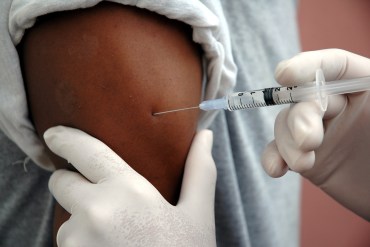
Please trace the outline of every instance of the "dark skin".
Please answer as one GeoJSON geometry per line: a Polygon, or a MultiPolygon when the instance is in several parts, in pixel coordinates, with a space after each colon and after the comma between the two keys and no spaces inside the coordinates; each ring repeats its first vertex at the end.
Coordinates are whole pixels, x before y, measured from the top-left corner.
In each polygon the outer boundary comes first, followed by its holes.
{"type": "MultiPolygon", "coordinates": [[[[150,181],[171,204],[176,204],[181,184],[184,165],[196,128],[199,112],[195,110],[158,116],[152,116],[156,112],[200,104],[202,72],[200,48],[191,40],[191,28],[184,24],[142,9],[107,2],[88,9],[56,13],[40,18],[34,27],[28,30],[19,47],[31,116],[40,139],[45,131],[52,126],[63,125],[80,129],[101,140],[111,148],[138,172],[150,181]]],[[[55,232],[70,216],[57,204],[55,211],[55,232]]],[[[70,167],[67,162],[49,152],[57,169],[70,167]]]]}

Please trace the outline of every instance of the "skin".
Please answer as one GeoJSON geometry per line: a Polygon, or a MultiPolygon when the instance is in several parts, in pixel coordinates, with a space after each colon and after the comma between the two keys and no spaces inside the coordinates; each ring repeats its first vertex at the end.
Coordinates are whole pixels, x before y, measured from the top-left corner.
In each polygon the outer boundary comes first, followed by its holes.
{"type": "MultiPolygon", "coordinates": [[[[184,165],[195,130],[199,113],[197,110],[174,113],[153,117],[154,112],[190,106],[199,104],[201,93],[202,69],[200,49],[191,39],[191,28],[184,24],[142,9],[110,3],[104,3],[89,9],[56,13],[40,18],[34,27],[28,30],[19,48],[31,116],[37,132],[41,139],[45,130],[52,126],[63,125],[78,128],[99,139],[110,147],[137,171],[150,181],[171,204],[177,203],[181,183],[184,165]]],[[[69,216],[58,204],[55,210],[55,232],[69,216]]],[[[57,169],[70,167],[66,161],[49,152],[57,169]]]]}

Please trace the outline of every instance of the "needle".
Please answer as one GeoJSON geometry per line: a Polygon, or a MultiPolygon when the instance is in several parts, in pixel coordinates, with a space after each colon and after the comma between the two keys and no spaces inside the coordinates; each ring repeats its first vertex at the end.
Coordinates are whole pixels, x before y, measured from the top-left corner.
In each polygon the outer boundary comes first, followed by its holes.
{"type": "Polygon", "coordinates": [[[197,106],[193,107],[183,108],[179,109],[166,111],[161,112],[153,113],[154,116],[164,114],[175,112],[189,110],[194,109],[198,109],[199,107],[200,106],[197,106]]]}

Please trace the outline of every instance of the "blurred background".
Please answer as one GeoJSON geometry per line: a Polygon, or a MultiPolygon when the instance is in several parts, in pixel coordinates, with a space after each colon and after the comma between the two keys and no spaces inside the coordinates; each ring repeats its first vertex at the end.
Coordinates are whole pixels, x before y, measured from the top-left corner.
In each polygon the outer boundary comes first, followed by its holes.
{"type": "MultiPolygon", "coordinates": [[[[370,0],[300,0],[299,11],[298,17],[300,30],[302,49],[305,51],[329,48],[341,48],[361,55],[370,58],[370,0]]],[[[302,209],[301,236],[301,247],[370,247],[370,223],[355,215],[348,210],[344,208],[324,193],[305,180],[303,184],[302,209]]]]}

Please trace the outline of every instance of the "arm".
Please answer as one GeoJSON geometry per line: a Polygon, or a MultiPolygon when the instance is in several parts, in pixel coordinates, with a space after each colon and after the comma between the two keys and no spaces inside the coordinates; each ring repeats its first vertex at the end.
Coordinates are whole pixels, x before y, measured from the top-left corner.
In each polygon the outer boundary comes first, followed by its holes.
{"type": "MultiPolygon", "coordinates": [[[[169,202],[175,204],[178,196],[185,160],[195,131],[198,115],[197,111],[175,114],[154,118],[151,113],[165,109],[199,104],[201,89],[201,60],[198,48],[191,40],[190,28],[182,24],[143,10],[109,3],[105,3],[91,9],[57,13],[41,18],[39,24],[28,31],[22,45],[22,56],[23,68],[32,118],[40,137],[48,127],[62,124],[80,129],[101,140],[154,185],[169,202]]],[[[53,160],[58,168],[67,167],[65,161],[54,156],[53,160]]]]}

